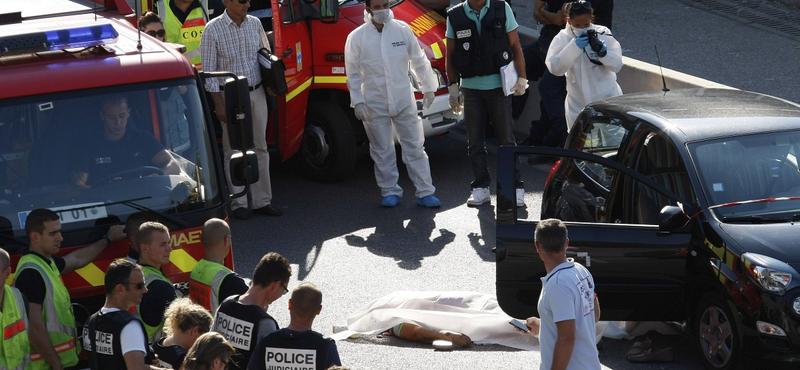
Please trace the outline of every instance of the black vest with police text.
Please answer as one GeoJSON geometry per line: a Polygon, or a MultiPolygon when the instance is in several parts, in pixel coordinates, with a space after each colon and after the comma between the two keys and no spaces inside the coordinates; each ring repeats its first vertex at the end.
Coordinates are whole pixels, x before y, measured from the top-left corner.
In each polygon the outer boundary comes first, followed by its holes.
{"type": "Polygon", "coordinates": [[[285,329],[271,333],[259,342],[259,351],[264,347],[264,368],[261,362],[255,370],[264,370],[286,368],[296,368],[324,370],[331,364],[324,364],[327,357],[331,339],[324,337],[319,333],[310,330],[302,333],[295,332],[285,329]]]}
{"type": "Polygon", "coordinates": [[[501,0],[489,0],[491,3],[488,11],[480,22],[481,31],[479,35],[476,23],[467,17],[467,11],[472,11],[466,1],[448,10],[448,18],[453,29],[456,44],[455,51],[451,57],[452,63],[462,78],[491,75],[500,73],[500,67],[507,65],[513,60],[513,56],[508,39],[506,28],[505,3],[501,0]]]}
{"type": "MultiPolygon", "coordinates": [[[[122,331],[127,324],[132,321],[136,321],[139,325],[142,331],[142,335],[145,339],[144,345],[147,351],[150,352],[150,348],[146,340],[145,328],[137,316],[130,312],[126,311],[115,311],[106,313],[98,312],[92,315],[87,322],[84,331],[85,343],[87,343],[86,349],[88,356],[91,370],[125,370],[127,367],[123,355],[121,345],[121,335],[122,331]],[[94,336],[95,340],[91,342],[91,331],[94,330],[94,336]]],[[[148,352],[147,357],[153,357],[148,352]]]]}
{"type": "Polygon", "coordinates": [[[275,328],[279,328],[278,324],[268,313],[258,306],[239,303],[239,295],[229,297],[220,304],[215,317],[213,330],[222,334],[235,349],[239,355],[233,357],[228,366],[229,370],[245,370],[258,341],[262,335],[259,334],[259,323],[264,319],[272,320],[275,324],[275,328]]]}

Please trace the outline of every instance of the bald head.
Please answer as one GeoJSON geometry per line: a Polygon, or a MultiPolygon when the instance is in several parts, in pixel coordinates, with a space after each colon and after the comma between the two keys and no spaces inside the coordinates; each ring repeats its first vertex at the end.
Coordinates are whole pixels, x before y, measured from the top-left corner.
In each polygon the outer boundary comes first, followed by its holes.
{"type": "Polygon", "coordinates": [[[4,249],[0,248],[0,272],[3,272],[10,267],[10,257],[8,253],[4,249]]]}
{"type": "MultiPolygon", "coordinates": [[[[4,249],[0,248],[0,279],[0,284],[3,284],[9,277],[11,273],[10,264],[10,258],[8,253],[4,249]]],[[[0,287],[0,290],[2,290],[2,287],[0,287]]]]}
{"type": "Polygon", "coordinates": [[[291,314],[300,318],[307,319],[312,319],[319,313],[321,308],[322,294],[318,287],[311,283],[302,283],[293,290],[291,298],[292,304],[292,310],[291,314]]]}
{"type": "Polygon", "coordinates": [[[212,218],[205,222],[202,230],[201,241],[205,248],[206,257],[207,259],[219,262],[228,254],[228,246],[226,238],[232,234],[229,226],[225,221],[218,218],[212,218]]]}

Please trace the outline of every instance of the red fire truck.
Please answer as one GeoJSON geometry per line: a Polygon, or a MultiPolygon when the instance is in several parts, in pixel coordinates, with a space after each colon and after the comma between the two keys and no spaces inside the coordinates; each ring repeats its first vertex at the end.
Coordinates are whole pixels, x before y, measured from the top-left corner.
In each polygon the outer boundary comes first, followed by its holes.
{"type": "MultiPolygon", "coordinates": [[[[273,101],[272,117],[268,126],[268,142],[284,161],[295,155],[310,177],[318,181],[331,182],[344,179],[355,166],[357,149],[368,142],[362,123],[356,119],[351,108],[344,66],[344,46],[347,35],[364,22],[364,0],[271,0],[274,32],[268,34],[273,51],[284,60],[289,92],[273,101]]],[[[419,112],[427,137],[446,133],[456,122],[457,118],[449,107],[445,63],[445,18],[415,0],[389,0],[395,17],[408,23],[419,40],[420,45],[431,61],[433,69],[439,80],[439,86],[434,104],[427,110],[419,112]]],[[[422,93],[417,91],[418,106],[421,106],[422,93]]]]}
{"type": "MultiPolygon", "coordinates": [[[[55,17],[37,13],[43,10],[52,11],[53,0],[29,0],[33,7],[0,15],[0,172],[0,246],[12,255],[13,267],[29,243],[23,227],[27,216],[35,208],[48,208],[60,214],[63,239],[60,256],[101,239],[110,225],[123,223],[135,212],[149,212],[170,228],[172,252],[169,263],[162,268],[174,283],[188,281],[189,273],[204,254],[200,238],[202,224],[211,217],[226,218],[225,205],[229,197],[201,77],[179,51],[140,32],[111,7],[94,10],[92,6],[77,7],[55,17]],[[181,172],[177,175],[156,175],[158,168],[149,166],[130,169],[96,181],[88,191],[76,185],[71,178],[81,149],[92,143],[87,139],[103,129],[99,114],[104,96],[125,95],[130,109],[126,132],[137,128],[154,136],[178,162],[181,172]]],[[[89,265],[62,277],[73,299],[95,309],[102,305],[104,272],[112,261],[127,256],[129,245],[126,239],[109,246],[89,265]]],[[[232,254],[226,258],[226,266],[233,267],[232,254]]],[[[60,1],[73,8],[76,2],[60,1]]]]}

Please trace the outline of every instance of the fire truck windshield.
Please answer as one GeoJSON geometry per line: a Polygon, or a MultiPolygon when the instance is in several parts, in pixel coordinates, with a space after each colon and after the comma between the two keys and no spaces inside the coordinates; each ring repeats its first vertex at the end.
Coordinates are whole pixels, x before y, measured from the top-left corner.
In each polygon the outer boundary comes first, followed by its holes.
{"type": "Polygon", "coordinates": [[[24,224],[29,211],[38,208],[48,208],[60,213],[62,226],[65,231],[83,229],[103,224],[124,222],[131,213],[145,210],[161,214],[178,221],[182,213],[210,207],[221,203],[216,165],[211,152],[213,133],[208,132],[196,83],[193,79],[162,81],[35,96],[0,101],[0,235],[25,240],[24,224]]]}

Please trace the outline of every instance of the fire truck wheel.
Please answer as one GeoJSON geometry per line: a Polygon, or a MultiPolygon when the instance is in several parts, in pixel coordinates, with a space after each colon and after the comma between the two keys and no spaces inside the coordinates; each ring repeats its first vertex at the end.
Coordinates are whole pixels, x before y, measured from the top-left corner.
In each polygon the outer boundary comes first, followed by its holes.
{"type": "Polygon", "coordinates": [[[315,181],[331,183],[341,181],[349,176],[353,169],[357,158],[355,133],[349,119],[341,107],[330,101],[315,102],[315,108],[308,111],[302,146],[300,152],[303,165],[307,176],[315,181]]]}

